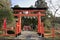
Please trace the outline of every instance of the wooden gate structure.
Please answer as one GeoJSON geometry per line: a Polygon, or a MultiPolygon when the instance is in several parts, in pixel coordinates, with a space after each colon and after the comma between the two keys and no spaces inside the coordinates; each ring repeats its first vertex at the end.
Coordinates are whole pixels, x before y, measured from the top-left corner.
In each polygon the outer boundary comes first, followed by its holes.
{"type": "MultiPolygon", "coordinates": [[[[36,16],[38,20],[37,32],[40,36],[42,34],[44,35],[44,26],[43,26],[43,22],[41,22],[41,16],[45,16],[45,14],[42,14],[42,12],[45,12],[46,11],[46,8],[39,8],[38,10],[37,8],[32,8],[32,9],[31,8],[13,8],[14,12],[18,12],[16,14],[13,15],[18,17],[18,23],[19,23],[19,33],[21,33],[21,18],[22,16],[36,16]],[[37,12],[34,14],[32,12],[37,12]],[[23,12],[25,12],[23,13],[23,12]],[[24,14],[24,13],[26,13],[24,14]],[[32,14],[31,13],[32,13],[32,14]]],[[[15,33],[18,34],[18,32],[15,33]]],[[[17,30],[16,30],[17,31],[17,30]]]]}
{"type": "Polygon", "coordinates": [[[7,32],[9,29],[6,28],[6,26],[4,30],[6,31],[5,35],[4,33],[3,36],[6,35],[4,36],[8,35],[6,36],[11,35],[12,35],[16,36],[20,34],[21,34],[21,29],[22,31],[21,26],[22,21],[21,23],[21,17],[24,16],[36,16],[38,20],[37,31],[37,32],[40,37],[41,34],[44,38],[44,25],[42,21],[41,23],[41,16],[45,16],[45,14],[43,14],[46,10],[46,8],[12,8],[14,12],[13,16],[17,16],[18,17],[18,21],[16,22],[16,26],[14,30],[15,30],[15,33],[13,34],[7,34],[7,32]],[[37,12],[33,14],[32,12],[37,12]],[[16,11],[16,15],[15,13],[16,11]],[[24,12],[24,13],[23,14],[23,12],[24,12]],[[27,14],[24,14],[25,13],[27,14]],[[32,14],[31,15],[31,13],[32,13],[32,14]]]}

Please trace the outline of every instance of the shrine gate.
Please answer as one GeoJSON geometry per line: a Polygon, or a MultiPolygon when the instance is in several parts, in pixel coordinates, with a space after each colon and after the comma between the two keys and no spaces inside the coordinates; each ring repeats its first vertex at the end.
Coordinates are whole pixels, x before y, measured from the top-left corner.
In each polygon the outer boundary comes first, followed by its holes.
{"type": "Polygon", "coordinates": [[[18,22],[17,22],[18,25],[16,26],[16,34],[21,34],[21,24],[22,22],[21,22],[21,18],[22,16],[36,16],[38,20],[37,32],[39,36],[41,35],[44,36],[44,25],[43,22],[41,22],[41,16],[45,16],[45,14],[43,14],[45,12],[46,8],[12,8],[14,12],[14,16],[17,16],[18,17],[18,22]],[[34,14],[32,12],[37,12],[34,14]],[[23,13],[23,12],[25,12],[23,13]],[[25,14],[24,14],[25,13],[25,14]],[[31,13],[32,13],[32,14],[31,13]]]}
{"type": "MultiPolygon", "coordinates": [[[[22,27],[21,24],[22,22],[21,22],[21,18],[22,16],[36,16],[38,20],[38,25],[37,25],[37,32],[39,36],[41,36],[44,37],[45,35],[44,35],[44,23],[42,22],[42,20],[41,20],[41,16],[45,16],[45,14],[42,14],[45,13],[45,11],[47,8],[12,8],[14,12],[13,16],[17,16],[18,17],[18,21],[16,21],[16,25],[15,28],[14,27],[7,28],[6,22],[7,18],[4,18],[4,21],[2,26],[3,33],[2,34],[0,34],[0,36],[17,36],[20,35],[22,30],[21,28],[22,27]],[[36,12],[34,15],[32,12],[36,12]],[[25,14],[23,14],[23,11],[25,14]],[[15,14],[15,13],[17,13],[15,14]],[[32,14],[31,13],[32,13],[32,14]],[[5,32],[5,33],[4,32],[5,32]]],[[[54,38],[55,37],[55,31],[54,31],[54,28],[53,27],[51,31],[52,31],[52,34],[49,35],[46,35],[46,36],[52,36],[54,38]]]]}

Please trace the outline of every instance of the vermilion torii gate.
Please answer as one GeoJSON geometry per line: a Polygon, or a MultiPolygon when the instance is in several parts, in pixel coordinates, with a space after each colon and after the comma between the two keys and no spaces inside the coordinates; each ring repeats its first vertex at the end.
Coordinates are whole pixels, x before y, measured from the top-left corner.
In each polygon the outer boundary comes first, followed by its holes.
{"type": "MultiPolygon", "coordinates": [[[[29,9],[31,8],[13,8],[13,11],[17,12],[17,14],[13,14],[13,16],[17,16],[18,17],[18,21],[16,23],[16,27],[15,28],[13,27],[7,28],[6,22],[7,18],[4,18],[4,20],[2,30],[4,31],[0,36],[16,36],[20,34],[21,34],[21,25],[22,21],[21,23],[21,17],[24,16],[36,16],[38,20],[38,23],[37,30],[38,28],[37,33],[42,36],[45,36],[44,34],[44,26],[42,21],[41,23],[41,16],[45,16],[46,15],[41,13],[45,12],[46,8],[38,8],[40,9],[34,8],[29,9]],[[25,11],[29,11],[27,13],[29,14],[22,14],[23,12],[27,12],[25,11]],[[31,12],[37,12],[35,14],[31,14],[31,12]],[[13,33],[12,34],[12,32],[13,32],[13,33]],[[42,35],[42,34],[43,34],[44,35],[42,35]]],[[[54,39],[55,35],[55,32],[53,27],[52,29],[52,34],[48,35],[45,35],[48,36],[52,36],[54,39]]]]}
{"type": "Polygon", "coordinates": [[[41,16],[45,16],[46,15],[41,13],[44,12],[45,12],[46,8],[38,8],[40,9],[36,8],[13,8],[14,12],[18,12],[17,13],[13,15],[18,17],[18,23],[17,21],[18,25],[16,27],[16,34],[20,34],[19,33],[21,34],[21,17],[24,16],[36,16],[38,20],[38,23],[37,30],[38,28],[37,32],[39,35],[44,34],[44,30],[43,23],[41,21],[41,16]],[[30,13],[32,12],[36,12],[37,10],[37,13],[33,14],[30,13]],[[27,12],[29,14],[23,14],[23,12],[27,12]]]}

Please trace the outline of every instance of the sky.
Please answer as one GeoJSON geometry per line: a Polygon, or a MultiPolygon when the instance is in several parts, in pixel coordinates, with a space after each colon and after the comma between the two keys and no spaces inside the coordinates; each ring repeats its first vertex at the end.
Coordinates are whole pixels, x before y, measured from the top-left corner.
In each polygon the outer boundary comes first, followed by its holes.
{"type": "Polygon", "coordinates": [[[12,6],[17,5],[19,5],[21,7],[28,7],[32,5],[34,5],[36,0],[11,0],[12,4],[12,6]]]}
{"type": "MultiPolygon", "coordinates": [[[[15,5],[19,5],[21,7],[30,7],[32,4],[34,6],[36,1],[38,0],[11,0],[12,6],[13,8],[14,6],[15,5]]],[[[60,0],[52,0],[52,2],[56,9],[58,8],[58,5],[60,5],[60,0]]],[[[51,0],[46,0],[48,6],[51,7],[50,9],[53,13],[53,15],[55,10],[52,8],[52,5],[50,5],[49,1],[51,0]]],[[[59,13],[60,15],[60,10],[57,11],[58,14],[55,15],[58,17],[60,17],[59,13]]]]}

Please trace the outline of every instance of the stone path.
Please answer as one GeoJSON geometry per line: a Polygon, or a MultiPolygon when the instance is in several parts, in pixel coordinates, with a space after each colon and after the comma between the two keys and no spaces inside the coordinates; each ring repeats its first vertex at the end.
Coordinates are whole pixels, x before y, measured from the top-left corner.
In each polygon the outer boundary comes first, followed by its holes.
{"type": "Polygon", "coordinates": [[[22,31],[21,35],[20,35],[13,39],[17,39],[26,40],[44,40],[44,38],[38,36],[37,33],[38,32],[28,31],[22,31]]]}

